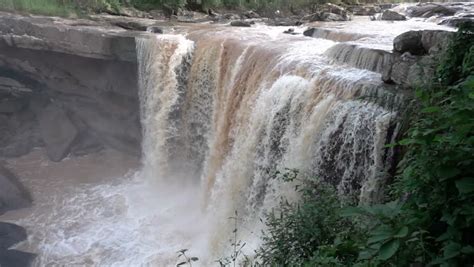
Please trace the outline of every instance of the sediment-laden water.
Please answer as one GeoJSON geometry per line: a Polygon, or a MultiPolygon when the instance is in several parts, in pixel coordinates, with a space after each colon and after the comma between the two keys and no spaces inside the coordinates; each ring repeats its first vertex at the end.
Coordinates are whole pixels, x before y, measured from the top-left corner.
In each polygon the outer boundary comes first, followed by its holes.
{"type": "MultiPolygon", "coordinates": [[[[314,38],[281,34],[284,28],[260,27],[241,29],[222,27],[206,27],[194,29],[185,34],[149,36],[137,39],[142,127],[144,135],[142,164],[126,174],[92,183],[62,183],[57,186],[34,185],[44,194],[27,213],[11,220],[26,227],[30,235],[29,240],[19,246],[38,253],[37,265],[69,265],[136,266],[143,265],[172,266],[176,264],[176,251],[187,248],[189,254],[201,258],[196,264],[211,266],[227,252],[233,227],[229,218],[237,212],[239,220],[239,239],[247,242],[246,253],[250,254],[259,245],[259,234],[263,227],[259,219],[269,210],[275,207],[283,196],[293,200],[297,198],[293,185],[274,178],[274,171],[297,168],[302,176],[323,179],[336,187],[341,198],[353,202],[370,202],[382,199],[392,163],[393,152],[384,145],[395,139],[404,96],[381,82],[380,71],[394,36],[410,28],[425,28],[429,23],[403,22],[399,29],[389,34],[373,25],[368,29],[363,29],[370,21],[358,21],[351,25],[329,24],[328,28],[338,28],[340,32],[318,32],[314,38]]],[[[389,23],[373,22],[384,28],[389,23]]]]}

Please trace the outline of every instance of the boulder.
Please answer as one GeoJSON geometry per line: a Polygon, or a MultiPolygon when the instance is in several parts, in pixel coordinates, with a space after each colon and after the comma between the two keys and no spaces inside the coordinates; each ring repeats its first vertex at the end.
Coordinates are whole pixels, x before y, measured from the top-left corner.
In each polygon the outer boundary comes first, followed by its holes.
{"type": "Polygon", "coordinates": [[[75,126],[71,121],[65,111],[60,107],[52,103],[41,112],[38,119],[42,138],[45,144],[48,157],[53,161],[58,162],[65,158],[69,153],[78,133],[78,131],[75,126]]]}
{"type": "Polygon", "coordinates": [[[403,15],[394,11],[390,10],[385,10],[382,14],[381,18],[382,20],[395,21],[401,21],[406,20],[406,17],[403,15]]]}
{"type": "Polygon", "coordinates": [[[445,49],[449,43],[450,39],[454,36],[454,32],[445,31],[441,30],[424,30],[422,33],[421,41],[424,49],[426,51],[430,54],[433,54],[438,53],[445,49]]]}
{"type": "Polygon", "coordinates": [[[19,251],[17,250],[0,250],[0,266],[5,267],[26,267],[31,266],[32,263],[36,257],[36,255],[31,253],[19,251]]]}
{"type": "Polygon", "coordinates": [[[1,222],[0,223],[0,251],[5,250],[22,241],[26,240],[27,237],[26,230],[22,227],[11,223],[1,222]]]}
{"type": "Polygon", "coordinates": [[[299,34],[294,31],[294,28],[290,28],[286,30],[282,33],[293,35],[296,35],[299,34]]]}
{"type": "Polygon", "coordinates": [[[27,207],[31,204],[32,200],[29,193],[19,181],[17,177],[11,172],[0,164],[0,214],[10,210],[27,207]]]}
{"type": "Polygon", "coordinates": [[[422,55],[426,53],[427,52],[423,46],[422,39],[422,31],[409,31],[397,36],[394,40],[394,51],[401,53],[409,52],[414,55],[422,55]]]}
{"type": "Polygon", "coordinates": [[[159,34],[163,34],[163,29],[157,26],[149,26],[146,31],[149,32],[159,34]]]}
{"type": "Polygon", "coordinates": [[[229,24],[232,26],[237,27],[251,27],[251,24],[248,22],[240,20],[235,20],[237,21],[233,21],[229,24]]]}

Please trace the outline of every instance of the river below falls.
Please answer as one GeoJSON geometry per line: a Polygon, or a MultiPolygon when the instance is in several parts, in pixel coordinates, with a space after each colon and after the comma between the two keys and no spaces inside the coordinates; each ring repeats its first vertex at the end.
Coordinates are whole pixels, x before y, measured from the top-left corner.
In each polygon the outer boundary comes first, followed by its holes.
{"type": "MultiPolygon", "coordinates": [[[[166,111],[162,115],[163,107],[174,95],[157,95],[158,107],[149,102],[153,97],[142,91],[142,112],[153,112],[151,118],[142,118],[142,122],[147,122],[145,129],[144,162],[109,150],[81,157],[69,158],[59,163],[49,162],[43,150],[37,149],[28,155],[7,161],[7,166],[13,170],[33,195],[34,204],[31,208],[5,213],[0,219],[18,224],[28,229],[28,240],[17,245],[17,248],[39,254],[34,264],[38,266],[176,266],[178,250],[189,249],[188,255],[201,258],[194,266],[213,266],[219,252],[212,251],[221,243],[212,243],[209,236],[228,242],[227,237],[220,235],[233,227],[219,227],[231,223],[227,218],[235,209],[263,212],[262,207],[271,208],[282,189],[280,185],[270,185],[265,177],[252,183],[240,177],[239,173],[262,175],[264,169],[282,163],[290,165],[294,161],[301,165],[292,165],[315,173],[312,158],[320,155],[319,151],[337,143],[306,143],[308,138],[315,136],[325,140],[342,132],[331,128],[328,122],[350,119],[339,128],[348,129],[345,136],[348,146],[360,141],[374,143],[381,132],[387,131],[385,123],[395,117],[396,113],[371,104],[352,99],[349,90],[336,93],[359,82],[380,84],[380,74],[335,63],[323,53],[338,43],[337,36],[332,40],[287,35],[282,33],[287,27],[256,26],[245,30],[220,26],[180,27],[176,32],[185,33],[194,43],[182,36],[178,38],[166,36],[153,43],[142,43],[145,57],[160,57],[168,63],[167,67],[153,66],[161,62],[145,62],[141,75],[159,75],[155,84],[147,84],[152,77],[142,76],[144,87],[153,86],[167,90],[169,86],[179,88],[181,81],[173,76],[164,85],[159,83],[165,75],[178,76],[176,68],[182,65],[191,46],[202,54],[195,54],[190,73],[190,86],[196,91],[181,103],[187,108],[183,113],[190,128],[174,123],[170,126],[169,118],[176,114],[166,111]],[[193,107],[192,99],[207,100],[196,89],[213,86],[213,61],[216,57],[230,69],[219,77],[225,81],[216,96],[224,98],[232,88],[238,89],[238,80],[247,77],[260,84],[230,111],[228,101],[211,103],[195,102],[197,107],[193,107]],[[169,133],[168,128],[189,130],[189,139],[179,141],[190,145],[189,153],[200,159],[199,166],[188,166],[181,155],[172,155],[179,159],[165,166],[170,169],[185,169],[184,173],[173,177],[173,171],[163,170],[164,153],[171,151],[167,144],[160,143],[169,133]],[[201,152],[202,139],[193,139],[193,131],[209,110],[197,110],[207,104],[212,112],[223,108],[201,128],[209,132],[205,144],[209,152],[201,152]],[[329,81],[335,77],[342,77],[332,87],[321,88],[321,96],[311,94],[313,83],[329,81]],[[228,205],[231,201],[239,202],[243,191],[238,188],[256,187],[246,201],[252,202],[243,208],[236,204],[228,205]],[[274,159],[275,138],[283,138],[277,145],[298,144],[287,150],[282,149],[278,158],[274,159]],[[164,49],[170,49],[170,54],[150,50],[149,45],[161,45],[163,40],[171,41],[164,49]],[[273,68],[266,73],[261,69],[244,72],[245,68],[260,67],[263,61],[273,68]],[[368,126],[359,133],[364,138],[354,139],[358,122],[368,126]],[[219,144],[230,143],[228,154],[221,154],[219,144]],[[240,122],[228,125],[231,119],[219,115],[233,116],[240,122]],[[216,51],[222,47],[236,47],[225,53],[216,51]],[[278,116],[293,112],[296,118],[282,118],[278,116]],[[163,173],[161,179],[149,179],[159,173],[163,173]],[[227,139],[217,139],[227,130],[227,139]],[[249,105],[246,112],[237,109],[249,105]],[[263,57],[253,62],[245,59],[263,57]],[[298,160],[305,152],[309,156],[298,160]],[[258,202],[261,206],[254,207],[253,202],[258,202]],[[302,125],[314,126],[302,129],[302,125]],[[268,189],[262,190],[263,182],[268,189]],[[274,62],[277,57],[281,62],[274,62]]],[[[366,16],[346,23],[315,23],[314,26],[364,36],[354,42],[367,47],[390,50],[394,36],[411,29],[449,29],[432,23],[419,21],[393,22],[370,22],[366,16]]],[[[258,236],[262,225],[243,224],[241,230],[250,252],[258,246],[258,236]]],[[[378,159],[374,151],[380,148],[375,144],[373,149],[367,152],[367,168],[360,168],[362,172],[371,169],[378,159]]],[[[361,153],[343,159],[359,165],[361,153]]],[[[307,27],[300,27],[295,30],[300,33],[307,27]]],[[[339,190],[348,190],[343,184],[339,190]]],[[[176,103],[168,105],[171,110],[176,103]]]]}

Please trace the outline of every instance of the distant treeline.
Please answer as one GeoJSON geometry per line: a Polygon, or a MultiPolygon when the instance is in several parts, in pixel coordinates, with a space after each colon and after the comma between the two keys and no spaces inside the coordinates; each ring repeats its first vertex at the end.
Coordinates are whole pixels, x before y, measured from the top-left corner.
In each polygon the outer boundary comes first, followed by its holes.
{"type": "MultiPolygon", "coordinates": [[[[55,15],[66,16],[72,13],[91,13],[109,10],[118,9],[125,6],[129,6],[144,10],[168,8],[174,8],[172,9],[182,8],[190,10],[206,11],[210,8],[219,9],[247,9],[262,10],[260,9],[289,11],[316,7],[318,5],[326,3],[345,4],[358,4],[359,0],[0,0],[0,10],[12,10],[43,14],[48,15],[55,15]]],[[[377,2],[377,0],[360,0],[362,3],[370,3],[377,2]]]]}

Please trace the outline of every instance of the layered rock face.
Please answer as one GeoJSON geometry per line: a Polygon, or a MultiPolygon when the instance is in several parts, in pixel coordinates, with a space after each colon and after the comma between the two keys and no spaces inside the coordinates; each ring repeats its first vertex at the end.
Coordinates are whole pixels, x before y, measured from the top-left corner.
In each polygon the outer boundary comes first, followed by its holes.
{"type": "Polygon", "coordinates": [[[391,82],[408,87],[413,87],[422,86],[431,81],[435,74],[435,70],[442,52],[447,46],[454,33],[454,32],[435,30],[426,30],[424,31],[410,31],[402,34],[395,38],[392,58],[391,62],[384,67],[382,77],[385,82],[391,82]]]}
{"type": "Polygon", "coordinates": [[[134,37],[137,33],[110,26],[103,26],[90,21],[80,21],[61,20],[59,24],[56,19],[40,17],[23,17],[1,13],[0,19],[0,100],[2,108],[0,110],[1,131],[0,144],[0,157],[20,156],[27,153],[34,147],[45,146],[50,160],[59,161],[70,154],[79,155],[107,147],[119,150],[125,153],[140,155],[141,130],[139,120],[136,58],[134,37]]]}

